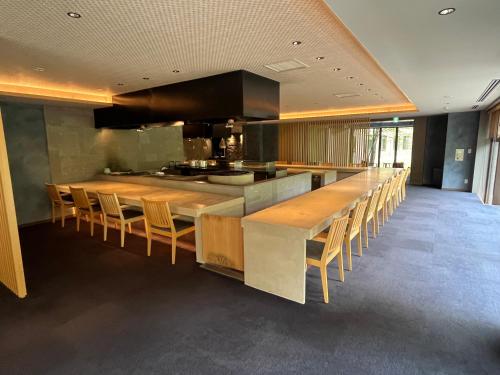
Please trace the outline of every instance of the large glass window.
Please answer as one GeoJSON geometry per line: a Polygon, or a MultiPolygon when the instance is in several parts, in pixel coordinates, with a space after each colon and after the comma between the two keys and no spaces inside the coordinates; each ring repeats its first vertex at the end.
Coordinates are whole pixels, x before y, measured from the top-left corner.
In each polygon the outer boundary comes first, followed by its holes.
{"type": "Polygon", "coordinates": [[[369,165],[381,167],[409,167],[411,164],[411,160],[413,137],[413,126],[400,126],[398,127],[376,127],[370,129],[368,149],[369,149],[369,165]]]}

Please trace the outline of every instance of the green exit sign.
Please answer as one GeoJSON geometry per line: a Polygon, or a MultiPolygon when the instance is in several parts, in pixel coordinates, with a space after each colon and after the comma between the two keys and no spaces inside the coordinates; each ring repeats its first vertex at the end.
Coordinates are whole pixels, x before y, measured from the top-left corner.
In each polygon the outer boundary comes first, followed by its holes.
{"type": "Polygon", "coordinates": [[[399,121],[399,117],[393,117],[393,122],[398,123],[399,121]]]}

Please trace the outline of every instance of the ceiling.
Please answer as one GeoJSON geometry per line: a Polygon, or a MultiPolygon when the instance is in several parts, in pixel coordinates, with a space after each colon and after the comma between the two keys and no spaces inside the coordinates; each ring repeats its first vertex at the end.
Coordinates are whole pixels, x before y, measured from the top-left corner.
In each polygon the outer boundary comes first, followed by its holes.
{"type": "MultiPolygon", "coordinates": [[[[3,0],[0,15],[0,94],[20,95],[19,91],[35,87],[39,96],[62,96],[66,91],[75,100],[108,103],[110,95],[202,77],[234,70],[243,69],[281,82],[281,112],[289,118],[313,111],[312,115],[344,113],[411,110],[414,105],[337,17],[323,0],[214,0],[210,1],[188,0],[108,0],[66,1],[3,0]],[[310,67],[277,74],[263,65],[297,59],[310,67]],[[71,11],[78,12],[82,17],[76,20],[66,14],[71,11]],[[358,96],[339,98],[334,94],[354,94],[358,96]],[[292,42],[297,40],[303,42],[295,47],[292,42]],[[44,71],[35,71],[40,66],[44,71]]],[[[353,1],[331,1],[332,8],[345,14],[349,25],[365,40],[368,29],[361,27],[355,19],[353,1]]],[[[405,76],[391,63],[388,71],[419,99],[405,76]]],[[[388,40],[385,32],[389,27],[377,25],[377,38],[388,40]]],[[[371,47],[372,38],[368,38],[366,46],[371,47]]],[[[362,17],[369,20],[366,10],[362,17]]],[[[362,1],[371,8],[370,1],[362,1]]],[[[376,47],[374,51],[382,62],[376,47]]]]}
{"type": "MultiPolygon", "coordinates": [[[[400,87],[416,105],[422,114],[431,114],[471,110],[477,99],[492,79],[500,79],[500,0],[376,0],[325,0],[336,14],[379,62],[400,87]],[[439,16],[437,11],[448,7],[456,7],[456,12],[446,16],[439,16]]],[[[492,103],[500,94],[498,87],[479,108],[483,109],[492,103]]]]}

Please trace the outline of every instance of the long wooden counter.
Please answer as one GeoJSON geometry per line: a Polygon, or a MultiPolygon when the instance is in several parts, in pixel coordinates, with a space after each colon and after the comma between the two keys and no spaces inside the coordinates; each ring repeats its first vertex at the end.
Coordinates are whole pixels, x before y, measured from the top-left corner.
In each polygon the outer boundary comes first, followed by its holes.
{"type": "Polygon", "coordinates": [[[172,212],[181,215],[193,218],[195,223],[196,251],[197,261],[203,264],[202,231],[202,224],[201,215],[205,213],[210,213],[222,215],[243,216],[244,198],[203,192],[173,189],[155,186],[99,180],[100,181],[89,181],[66,184],[58,184],[60,191],[69,192],[69,186],[85,188],[90,196],[95,196],[97,191],[110,192],[116,193],[121,203],[138,207],[142,207],[141,197],[168,201],[172,212]]]}
{"type": "Polygon", "coordinates": [[[386,168],[388,169],[371,168],[338,182],[326,186],[314,191],[289,200],[250,215],[243,218],[245,258],[245,284],[270,293],[301,303],[305,303],[305,252],[306,240],[310,240],[321,231],[329,226],[333,218],[340,216],[344,209],[351,208],[365,195],[370,195],[372,191],[396,174],[399,169],[386,168]]]}

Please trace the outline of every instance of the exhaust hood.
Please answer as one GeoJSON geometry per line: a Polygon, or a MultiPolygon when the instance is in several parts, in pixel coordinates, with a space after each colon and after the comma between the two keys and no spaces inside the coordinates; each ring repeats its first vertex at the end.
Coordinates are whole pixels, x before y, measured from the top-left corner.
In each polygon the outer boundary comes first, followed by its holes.
{"type": "Polygon", "coordinates": [[[187,124],[192,123],[226,123],[230,118],[239,121],[274,120],[279,119],[279,82],[242,70],[152,88],[113,96],[113,106],[94,110],[95,128],[112,128],[131,129],[138,128],[147,124],[170,123],[181,121],[187,124]]]}

